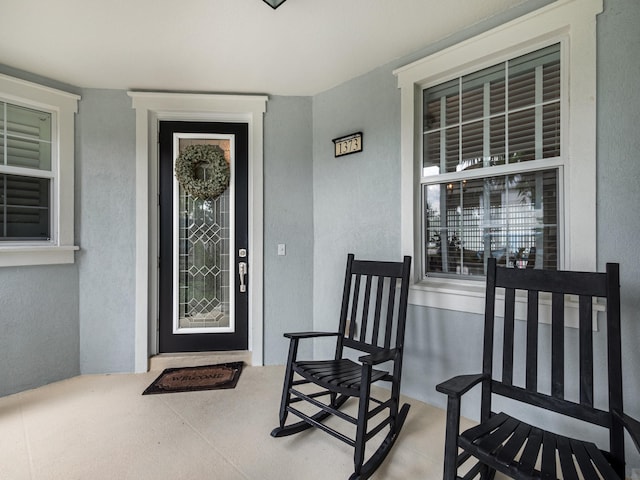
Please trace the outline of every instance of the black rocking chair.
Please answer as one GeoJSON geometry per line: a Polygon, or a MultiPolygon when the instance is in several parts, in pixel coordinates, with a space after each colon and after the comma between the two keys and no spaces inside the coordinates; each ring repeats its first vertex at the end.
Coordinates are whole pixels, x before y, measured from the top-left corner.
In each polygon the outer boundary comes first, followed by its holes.
{"type": "Polygon", "coordinates": [[[351,475],[350,480],[369,478],[389,453],[405,421],[409,408],[409,404],[400,405],[401,374],[411,258],[406,256],[403,262],[385,262],[354,260],[354,254],[348,255],[339,327],[337,332],[286,333],[290,343],[279,416],[280,425],[271,432],[271,436],[278,437],[294,434],[315,426],[354,447],[355,472],[351,475]],[[317,361],[299,360],[297,356],[299,340],[334,335],[337,339],[334,359],[317,361]],[[324,424],[323,420],[332,415],[356,426],[354,439],[324,424]],[[390,430],[365,463],[365,444],[386,427],[390,430]],[[390,391],[382,401],[371,396],[371,385],[379,381],[392,382],[390,391]],[[353,417],[340,409],[351,396],[358,400],[357,417],[353,417]],[[303,420],[286,425],[287,416],[290,412],[303,420]],[[307,411],[292,405],[302,401],[307,411]],[[357,362],[344,355],[349,352],[357,358],[357,362]],[[320,397],[328,397],[322,402],[320,397]],[[396,291],[399,286],[399,299],[396,291]],[[375,425],[369,428],[375,419],[375,425]]]}
{"type": "Polygon", "coordinates": [[[494,258],[488,262],[482,374],[458,376],[438,385],[437,390],[448,395],[445,448],[444,479],[492,479],[497,471],[516,479],[552,479],[619,480],[625,478],[624,430],[628,431],[636,446],[640,449],[640,423],[623,413],[623,399],[621,361],[620,304],[619,268],[617,264],[607,264],[606,273],[596,273],[498,268],[494,258]],[[523,422],[505,413],[493,413],[491,401],[493,396],[503,396],[529,406],[542,408],[602,427],[609,432],[609,451],[602,450],[587,438],[570,438],[523,422]],[[480,424],[459,434],[461,396],[476,384],[481,384],[480,424]],[[598,336],[606,334],[606,349],[598,348],[593,335],[593,302],[595,298],[606,299],[606,323],[598,336]],[[565,395],[565,352],[574,354],[579,364],[574,395],[565,395]],[[565,294],[578,299],[578,332],[565,331],[565,294]],[[599,399],[597,403],[609,404],[604,409],[594,404],[594,366],[607,365],[601,388],[608,388],[608,399],[599,399]],[[514,321],[517,304],[526,301],[526,323],[522,325],[522,332],[527,338],[519,343],[514,332],[521,329],[514,321]],[[539,327],[538,309],[548,308],[550,300],[551,326],[539,327]],[[504,321],[498,320],[495,304],[503,299],[498,287],[504,289],[504,321]],[[549,365],[550,383],[539,381],[538,366],[549,365]],[[518,376],[513,364],[524,366],[524,372],[518,376]],[[501,364],[495,371],[492,362],[501,359],[501,364]]]}

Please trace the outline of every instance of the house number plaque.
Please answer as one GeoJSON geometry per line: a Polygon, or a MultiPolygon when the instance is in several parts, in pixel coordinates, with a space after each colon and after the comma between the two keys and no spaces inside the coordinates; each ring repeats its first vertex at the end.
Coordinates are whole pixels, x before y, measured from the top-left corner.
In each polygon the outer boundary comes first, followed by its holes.
{"type": "Polygon", "coordinates": [[[362,132],[359,132],[346,136],[333,139],[335,150],[335,157],[338,157],[354,153],[361,152],[363,149],[362,132]]]}

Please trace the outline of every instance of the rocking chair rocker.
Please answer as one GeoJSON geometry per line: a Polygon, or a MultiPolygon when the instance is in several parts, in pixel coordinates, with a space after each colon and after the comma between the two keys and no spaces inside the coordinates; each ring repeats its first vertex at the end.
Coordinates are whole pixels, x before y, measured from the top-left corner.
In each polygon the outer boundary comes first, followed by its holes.
{"type": "Polygon", "coordinates": [[[410,406],[405,403],[400,409],[400,385],[411,258],[406,256],[403,262],[385,262],[354,260],[354,254],[348,255],[339,327],[337,332],[286,333],[290,343],[279,416],[280,425],[270,433],[274,438],[298,433],[312,427],[317,427],[353,447],[355,471],[349,480],[363,480],[369,478],[389,453],[403,425],[410,406]],[[337,337],[334,359],[314,361],[299,360],[297,356],[299,340],[331,336],[337,337]],[[332,415],[356,426],[354,439],[324,424],[323,420],[332,415]],[[384,401],[371,396],[371,385],[379,381],[391,381],[391,390],[384,401]],[[375,451],[365,463],[365,447],[367,442],[386,428],[390,429],[375,451]],[[353,417],[340,409],[351,396],[358,400],[357,417],[353,417]],[[303,420],[286,425],[289,412],[303,420]],[[348,351],[357,353],[358,362],[344,356],[348,351]],[[304,401],[309,412],[291,405],[304,401]],[[368,424],[376,417],[381,420],[370,429],[368,424]],[[398,280],[400,289],[399,301],[395,300],[398,280]],[[318,398],[328,396],[328,401],[323,402],[318,398]],[[389,367],[383,368],[385,362],[389,367]]]}

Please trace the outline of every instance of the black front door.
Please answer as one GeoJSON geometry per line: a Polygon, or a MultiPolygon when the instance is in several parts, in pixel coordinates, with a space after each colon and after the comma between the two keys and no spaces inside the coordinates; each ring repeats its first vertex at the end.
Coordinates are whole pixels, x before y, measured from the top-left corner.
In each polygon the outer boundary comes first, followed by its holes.
{"type": "MultiPolygon", "coordinates": [[[[248,297],[249,293],[248,210],[248,123],[184,122],[160,122],[159,195],[160,218],[159,233],[159,353],[176,352],[229,350],[248,350],[248,297]],[[230,184],[226,191],[214,199],[200,199],[187,193],[177,180],[174,173],[176,159],[186,146],[203,144],[215,145],[220,148],[230,167],[230,184]]],[[[211,170],[206,163],[196,166],[195,177],[206,179],[211,170]]]]}

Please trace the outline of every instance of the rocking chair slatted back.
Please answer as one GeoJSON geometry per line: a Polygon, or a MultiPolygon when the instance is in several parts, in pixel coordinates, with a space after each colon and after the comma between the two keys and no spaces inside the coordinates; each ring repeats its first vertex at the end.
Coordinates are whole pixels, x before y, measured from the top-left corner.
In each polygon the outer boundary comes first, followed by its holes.
{"type": "Polygon", "coordinates": [[[339,329],[341,336],[335,358],[341,358],[345,347],[368,353],[375,353],[392,348],[403,348],[406,313],[406,302],[402,300],[408,295],[407,281],[402,283],[404,290],[400,292],[402,298],[400,302],[396,301],[398,281],[402,281],[408,270],[400,262],[379,262],[354,260],[350,253],[345,280],[339,329]]]}
{"type": "MultiPolygon", "coordinates": [[[[640,423],[623,412],[619,268],[618,264],[607,264],[606,273],[548,271],[497,267],[494,258],[488,260],[485,312],[485,330],[482,374],[460,375],[439,384],[437,390],[448,395],[444,472],[444,480],[476,479],[487,480],[493,478],[496,471],[517,479],[549,479],[622,480],[625,473],[624,430],[628,431],[636,447],[640,447],[640,423]],[[505,412],[495,413],[491,406],[497,395],[522,402],[518,408],[523,412],[532,405],[605,428],[609,434],[609,450],[604,450],[590,439],[592,429],[581,429],[582,438],[571,438],[536,425],[530,425],[505,412]],[[461,397],[477,384],[482,384],[480,424],[459,433],[461,397]],[[606,301],[606,312],[600,320],[607,332],[593,332],[596,300],[606,301]],[[565,315],[577,313],[577,332],[565,323],[565,315]],[[550,311],[550,325],[540,324],[540,318],[550,311]],[[526,325],[515,321],[525,316],[526,325]],[[464,477],[457,475],[464,465],[464,477]]],[[[499,402],[507,411],[513,408],[513,402],[499,402]]]]}
{"type": "Polygon", "coordinates": [[[490,398],[491,392],[599,425],[610,429],[612,454],[624,459],[622,447],[622,430],[611,413],[614,409],[622,411],[619,299],[619,273],[617,264],[607,264],[607,273],[528,270],[524,273],[515,269],[499,268],[491,260],[488,269],[484,344],[483,373],[492,377],[491,384],[483,387],[482,419],[490,417],[490,398]],[[609,405],[606,410],[594,406],[594,380],[593,303],[596,298],[607,298],[607,356],[599,360],[608,364],[609,405]],[[578,398],[574,400],[566,397],[565,364],[567,354],[565,350],[566,338],[565,312],[566,294],[578,297],[578,361],[580,377],[578,398]],[[517,349],[514,339],[517,296],[517,290],[527,291],[525,373],[524,388],[514,384],[514,353],[517,349]],[[549,293],[551,298],[550,384],[547,391],[541,391],[539,364],[539,340],[540,336],[539,311],[540,300],[549,293]],[[502,328],[502,373],[497,379],[493,367],[494,338],[499,333],[495,318],[501,313],[495,311],[496,297],[496,288],[504,288],[504,318],[502,328]]]}
{"type": "MultiPolygon", "coordinates": [[[[608,280],[617,278],[617,265],[609,265],[610,277],[603,273],[565,272],[551,272],[543,270],[529,270],[525,276],[515,269],[489,268],[485,322],[485,352],[494,351],[496,288],[504,288],[504,314],[502,356],[502,375],[499,381],[494,378],[495,388],[506,396],[534,398],[546,408],[604,425],[609,425],[609,412],[593,408],[593,364],[593,298],[606,298],[610,289],[608,280]],[[579,404],[588,409],[574,409],[575,402],[565,399],[565,293],[578,296],[578,312],[580,385],[579,404]],[[538,378],[539,300],[541,292],[551,293],[551,373],[550,396],[539,391],[538,378]],[[516,295],[517,290],[527,290],[526,348],[525,361],[525,389],[515,386],[513,381],[514,363],[514,335],[516,295]]],[[[621,390],[614,387],[619,383],[621,357],[619,349],[608,348],[610,397],[613,406],[621,406],[621,390]]],[[[620,343],[620,319],[610,311],[607,326],[610,337],[609,346],[620,343]]],[[[493,376],[493,355],[485,354],[483,373],[493,376]]],[[[616,309],[616,304],[607,307],[616,309]]]]}

